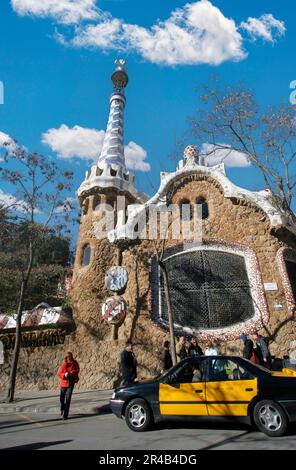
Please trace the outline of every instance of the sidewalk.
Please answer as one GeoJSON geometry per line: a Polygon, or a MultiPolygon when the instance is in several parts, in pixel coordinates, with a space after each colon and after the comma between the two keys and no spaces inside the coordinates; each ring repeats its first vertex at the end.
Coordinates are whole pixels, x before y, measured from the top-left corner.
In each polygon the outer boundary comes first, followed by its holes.
{"type": "MultiPolygon", "coordinates": [[[[31,413],[47,413],[60,414],[59,393],[58,389],[55,391],[45,391],[17,391],[15,395],[15,401],[12,403],[3,403],[6,397],[6,392],[0,392],[0,413],[12,413],[16,412],[31,413]]],[[[110,413],[109,401],[114,390],[106,390],[78,391],[74,390],[71,402],[71,414],[99,414],[110,413]]]]}

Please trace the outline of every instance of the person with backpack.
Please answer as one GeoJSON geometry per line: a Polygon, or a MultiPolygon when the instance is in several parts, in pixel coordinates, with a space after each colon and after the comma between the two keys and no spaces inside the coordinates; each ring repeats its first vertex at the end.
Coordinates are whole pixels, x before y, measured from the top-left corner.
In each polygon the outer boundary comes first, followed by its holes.
{"type": "Polygon", "coordinates": [[[65,357],[60,368],[58,375],[60,379],[60,395],[61,415],[64,420],[68,419],[69,412],[72,394],[75,385],[79,380],[79,376],[78,376],[80,369],[78,362],[74,358],[72,352],[67,352],[65,357]]]}
{"type": "Polygon", "coordinates": [[[259,360],[254,348],[254,345],[252,340],[248,338],[245,334],[241,334],[240,338],[242,341],[244,345],[243,352],[243,357],[249,360],[255,364],[259,364],[259,360]]]}
{"type": "Polygon", "coordinates": [[[271,355],[267,345],[266,339],[261,335],[257,333],[255,337],[256,341],[256,346],[257,344],[256,350],[259,360],[260,365],[261,365],[269,369],[271,368],[271,355]]]}

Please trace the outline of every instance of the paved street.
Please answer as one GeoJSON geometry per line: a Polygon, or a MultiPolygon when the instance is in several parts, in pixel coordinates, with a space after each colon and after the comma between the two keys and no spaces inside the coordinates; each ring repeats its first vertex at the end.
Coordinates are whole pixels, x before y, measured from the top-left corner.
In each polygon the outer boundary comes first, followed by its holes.
{"type": "Polygon", "coordinates": [[[232,450],[289,450],[296,449],[296,427],[292,428],[287,436],[280,438],[270,438],[243,425],[223,424],[199,424],[193,423],[163,424],[146,433],[135,433],[126,426],[124,421],[117,418],[111,414],[93,415],[74,414],[67,422],[57,419],[57,414],[41,413],[8,413],[0,415],[0,449],[25,450],[49,450],[53,449],[60,450],[72,449],[79,450],[178,450],[199,450],[203,449],[232,450]]]}

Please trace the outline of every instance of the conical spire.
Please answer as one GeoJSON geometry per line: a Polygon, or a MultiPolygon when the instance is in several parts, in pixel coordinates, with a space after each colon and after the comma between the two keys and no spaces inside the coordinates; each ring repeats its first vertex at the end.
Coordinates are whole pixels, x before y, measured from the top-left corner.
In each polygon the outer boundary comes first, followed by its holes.
{"type": "Polygon", "coordinates": [[[110,112],[105,136],[101,153],[98,160],[98,166],[104,163],[119,165],[125,168],[124,147],[123,132],[124,134],[124,110],[126,99],[125,100],[124,90],[128,82],[128,77],[124,59],[114,61],[117,66],[111,78],[113,83],[114,89],[110,99],[110,112]]]}
{"type": "Polygon", "coordinates": [[[142,202],[147,200],[148,196],[138,192],[134,185],[134,175],[127,169],[125,164],[123,135],[124,131],[124,109],[126,101],[124,93],[124,90],[128,82],[128,77],[124,59],[115,60],[116,68],[111,77],[113,84],[113,92],[110,99],[110,110],[108,122],[101,153],[97,163],[91,167],[91,170],[86,172],[85,179],[80,186],[77,192],[80,197],[98,189],[109,188],[114,190],[131,194],[135,200],[142,202]]]}

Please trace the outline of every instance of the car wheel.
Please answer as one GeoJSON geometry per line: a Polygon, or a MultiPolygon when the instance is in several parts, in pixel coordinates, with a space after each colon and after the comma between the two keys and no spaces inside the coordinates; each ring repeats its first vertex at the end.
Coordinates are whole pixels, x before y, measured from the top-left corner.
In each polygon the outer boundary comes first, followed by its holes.
{"type": "Polygon", "coordinates": [[[146,431],[151,425],[153,421],[153,418],[151,410],[145,399],[135,398],[129,402],[126,408],[125,412],[125,416],[126,422],[130,429],[137,432],[146,431]]]}
{"type": "Polygon", "coordinates": [[[254,422],[258,429],[267,435],[271,437],[278,437],[284,435],[287,429],[288,424],[288,420],[286,415],[282,408],[276,402],[269,400],[264,400],[257,403],[254,408],[253,413],[254,422]]]}

